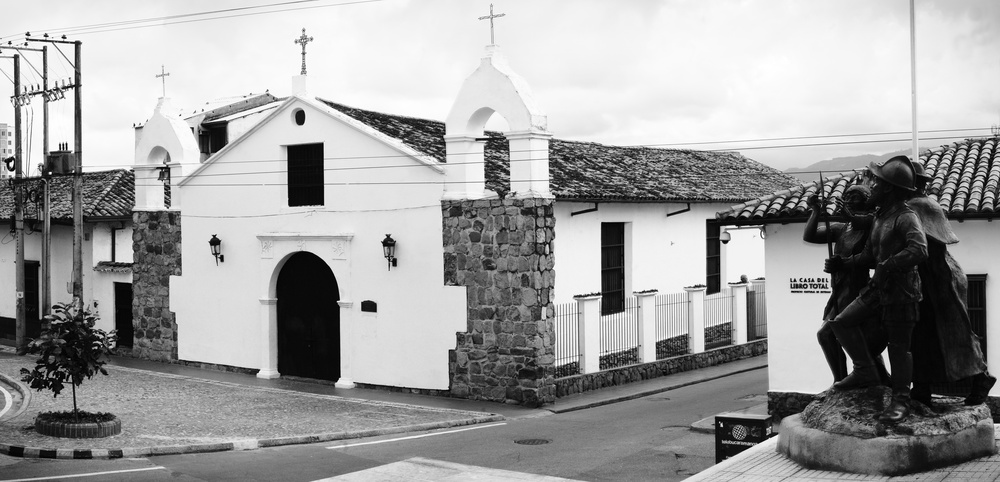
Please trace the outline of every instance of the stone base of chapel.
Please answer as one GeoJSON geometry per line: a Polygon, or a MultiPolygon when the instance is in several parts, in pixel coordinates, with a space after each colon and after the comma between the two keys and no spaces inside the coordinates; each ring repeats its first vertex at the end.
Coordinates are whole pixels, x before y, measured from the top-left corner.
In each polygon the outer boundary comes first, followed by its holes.
{"type": "Polygon", "coordinates": [[[931,408],[919,402],[911,402],[911,414],[899,424],[885,424],[878,421],[878,416],[891,401],[891,392],[886,386],[865,389],[824,392],[801,413],[784,418],[780,426],[777,450],[802,466],[812,469],[878,475],[898,475],[918,472],[960,463],[997,453],[992,416],[986,404],[966,407],[961,398],[935,397],[931,408]]]}

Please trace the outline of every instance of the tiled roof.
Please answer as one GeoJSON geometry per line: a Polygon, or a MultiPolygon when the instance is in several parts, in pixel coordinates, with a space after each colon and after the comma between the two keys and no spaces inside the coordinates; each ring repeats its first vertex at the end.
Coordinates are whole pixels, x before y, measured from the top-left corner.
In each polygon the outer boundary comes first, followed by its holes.
{"type": "MultiPolygon", "coordinates": [[[[643,147],[625,147],[551,139],[549,148],[550,166],[550,188],[557,199],[599,201],[670,201],[735,202],[757,197],[797,182],[794,178],[736,153],[662,149],[643,147]]],[[[367,111],[320,99],[329,106],[441,162],[446,162],[445,127],[444,122],[367,111]]],[[[508,145],[501,133],[487,132],[488,140],[485,147],[487,187],[495,191],[506,191],[509,185],[509,158],[508,145]]]]}
{"type": "Polygon", "coordinates": [[[181,115],[185,118],[188,118],[203,114],[205,115],[203,122],[211,122],[233,114],[256,108],[279,100],[269,93],[259,94],[252,93],[247,95],[231,97],[210,101],[190,112],[186,112],[181,115]]]}
{"type": "MultiPolygon", "coordinates": [[[[119,169],[106,171],[87,172],[83,173],[83,210],[84,218],[130,218],[134,204],[134,176],[130,170],[119,169]]],[[[72,193],[73,175],[59,175],[50,178],[50,192],[51,220],[56,221],[72,220],[72,193]]],[[[42,202],[40,178],[26,178],[23,185],[26,192],[24,214],[26,219],[38,219],[42,202]]],[[[9,219],[14,213],[14,193],[10,183],[5,182],[0,185],[0,218],[9,219]]]]}
{"type": "Polygon", "coordinates": [[[94,266],[94,271],[99,272],[122,273],[128,273],[132,272],[133,263],[127,262],[100,261],[94,266]]]}
{"type": "MultiPolygon", "coordinates": [[[[926,194],[939,203],[951,219],[957,219],[969,217],[993,218],[1000,213],[1000,153],[998,149],[998,138],[968,139],[924,152],[920,157],[926,173],[933,178],[927,185],[926,194]]],[[[818,181],[812,181],[738,205],[716,214],[718,219],[728,221],[784,221],[805,219],[809,213],[806,202],[809,196],[817,192],[818,181]]],[[[839,198],[847,187],[860,181],[869,169],[865,168],[825,178],[823,186],[824,194],[832,198],[839,198]]],[[[827,209],[830,214],[834,214],[832,202],[827,209]]]]}

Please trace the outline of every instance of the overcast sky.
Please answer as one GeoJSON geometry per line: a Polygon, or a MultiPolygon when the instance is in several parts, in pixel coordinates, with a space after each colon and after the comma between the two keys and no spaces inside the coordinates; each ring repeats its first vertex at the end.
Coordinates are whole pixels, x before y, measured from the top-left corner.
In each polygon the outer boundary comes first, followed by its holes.
{"type": "MultiPolygon", "coordinates": [[[[495,12],[506,15],[495,20],[495,39],[514,69],[531,85],[536,101],[548,115],[550,129],[557,138],[623,145],[674,145],[682,143],[909,131],[911,126],[909,0],[546,0],[493,0],[495,12]]],[[[88,170],[132,165],[134,143],[133,124],[147,120],[161,95],[160,64],[167,70],[166,93],[177,106],[190,109],[218,98],[268,91],[279,96],[288,95],[300,67],[300,46],[293,43],[303,29],[315,39],[306,47],[310,92],[319,97],[370,110],[444,120],[462,81],[475,69],[490,39],[490,22],[476,19],[490,13],[488,0],[335,0],[289,1],[270,0],[72,1],[34,0],[30,2],[2,2],[1,43],[24,41],[24,32],[64,34],[83,42],[84,160],[88,170]],[[145,19],[153,21],[80,28],[145,19]],[[231,9],[214,15],[184,15],[231,9]]],[[[924,137],[989,135],[991,126],[1000,123],[1000,2],[993,0],[916,0],[919,125],[921,130],[978,129],[963,132],[927,133],[924,137]]],[[[909,133],[875,137],[851,137],[695,145],[690,148],[739,150],[749,157],[782,169],[834,157],[906,149],[910,141],[856,144],[876,139],[908,139],[909,133]],[[850,142],[836,146],[754,149],[746,147],[850,142]]],[[[51,145],[73,141],[71,94],[51,106],[51,145]]],[[[0,58],[0,122],[12,123],[12,60],[0,58]]],[[[50,78],[71,79],[71,66],[50,47],[50,78]]],[[[31,131],[32,167],[40,161],[41,124],[31,131]]],[[[22,63],[23,82],[41,83],[32,67],[22,63]]],[[[23,114],[41,119],[41,97],[23,114]]],[[[41,70],[40,56],[26,51],[27,60],[41,70]]],[[[952,140],[930,139],[921,145],[936,146],[952,140]]],[[[61,46],[66,56],[73,59],[72,46],[61,46]]]]}

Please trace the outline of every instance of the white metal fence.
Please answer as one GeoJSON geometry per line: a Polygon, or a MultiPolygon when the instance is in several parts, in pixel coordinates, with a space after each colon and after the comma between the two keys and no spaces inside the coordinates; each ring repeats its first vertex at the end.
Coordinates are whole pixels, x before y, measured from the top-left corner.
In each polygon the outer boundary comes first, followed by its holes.
{"type": "Polygon", "coordinates": [[[734,284],[713,295],[706,295],[704,286],[689,288],[680,293],[660,294],[653,292],[636,293],[625,299],[624,309],[620,312],[601,315],[601,295],[578,296],[574,302],[555,305],[555,361],[557,377],[593,372],[683,355],[766,337],[766,321],[758,314],[764,307],[763,282],[752,284],[734,284]]]}

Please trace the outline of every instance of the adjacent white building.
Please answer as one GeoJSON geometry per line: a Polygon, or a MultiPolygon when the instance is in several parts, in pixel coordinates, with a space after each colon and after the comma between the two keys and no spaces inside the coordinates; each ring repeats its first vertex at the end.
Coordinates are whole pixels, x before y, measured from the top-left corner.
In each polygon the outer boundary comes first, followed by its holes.
{"type": "MultiPolygon", "coordinates": [[[[827,256],[827,246],[806,243],[802,239],[804,225],[809,213],[805,200],[817,190],[815,181],[718,212],[719,222],[726,226],[761,225],[766,230],[765,255],[768,333],[769,380],[772,402],[788,394],[816,394],[830,387],[832,379],[816,339],[823,310],[829,296],[829,276],[823,272],[823,263],[827,256]]],[[[997,199],[1000,194],[1000,154],[996,137],[966,140],[925,152],[920,160],[933,179],[928,185],[928,195],[943,207],[960,242],[947,248],[969,277],[969,308],[974,328],[983,338],[984,353],[993,372],[1000,371],[996,364],[1000,354],[1000,310],[987,308],[1000,300],[1000,287],[993,278],[1000,272],[1000,259],[995,248],[1000,226],[993,220],[999,215],[997,199]]],[[[828,178],[824,184],[824,192],[832,199],[838,198],[866,169],[828,178]]]]}
{"type": "MultiPolygon", "coordinates": [[[[131,268],[133,257],[132,237],[133,175],[128,169],[83,173],[84,192],[83,303],[100,315],[98,327],[107,331],[119,329],[123,336],[120,345],[131,346],[132,311],[131,268]]],[[[73,232],[72,203],[72,176],[54,176],[49,179],[51,206],[51,252],[49,293],[52,303],[67,303],[72,300],[73,232]]],[[[44,282],[42,224],[40,211],[42,179],[30,177],[23,185],[27,201],[24,212],[27,331],[29,337],[38,335],[40,314],[44,313],[43,298],[44,282]]],[[[5,182],[0,185],[0,232],[3,238],[0,247],[0,291],[9,295],[0,297],[0,338],[14,339],[16,310],[15,287],[16,244],[11,223],[14,195],[10,185],[5,182]]]]}

